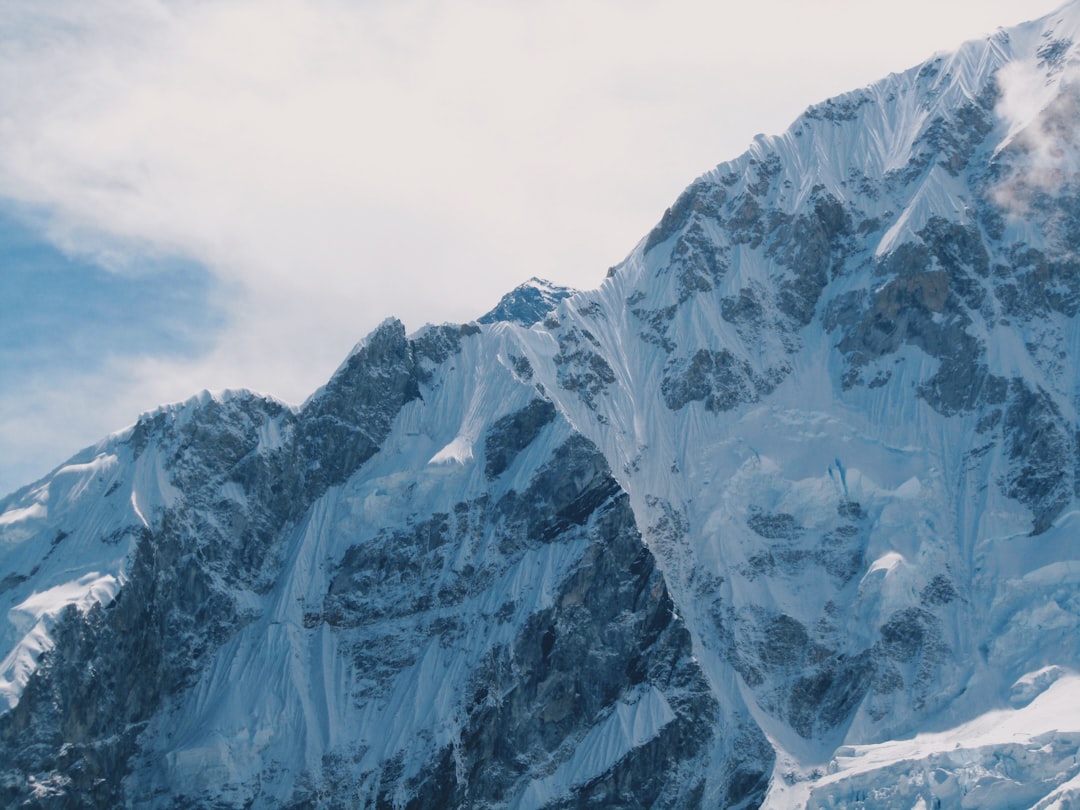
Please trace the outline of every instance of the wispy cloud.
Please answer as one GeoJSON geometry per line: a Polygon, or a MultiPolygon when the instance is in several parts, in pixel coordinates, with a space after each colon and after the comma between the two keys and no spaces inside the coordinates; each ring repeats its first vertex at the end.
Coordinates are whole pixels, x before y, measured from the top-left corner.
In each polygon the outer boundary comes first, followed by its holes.
{"type": "Polygon", "coordinates": [[[1020,220],[1027,219],[1038,196],[1060,194],[1070,187],[1080,189],[1080,135],[1075,128],[1080,112],[1080,60],[1069,57],[1071,43],[1063,42],[1046,44],[1044,54],[1059,44],[1061,50],[1054,65],[1043,59],[1015,61],[998,72],[1000,97],[994,111],[1007,129],[998,154],[1006,174],[992,189],[992,199],[1013,217],[1020,220]]]}
{"type": "Polygon", "coordinates": [[[1026,241],[1076,241],[1070,234],[1075,230],[1060,204],[1045,206],[1046,199],[1080,194],[1080,136],[1075,127],[1080,114],[1080,61],[1068,39],[1044,42],[1035,58],[1013,63],[998,72],[999,99],[994,112],[1007,130],[997,153],[1002,175],[989,195],[1010,218],[1014,226],[1031,229],[1031,213],[1041,208],[1040,226],[1024,236],[1026,241]]]}

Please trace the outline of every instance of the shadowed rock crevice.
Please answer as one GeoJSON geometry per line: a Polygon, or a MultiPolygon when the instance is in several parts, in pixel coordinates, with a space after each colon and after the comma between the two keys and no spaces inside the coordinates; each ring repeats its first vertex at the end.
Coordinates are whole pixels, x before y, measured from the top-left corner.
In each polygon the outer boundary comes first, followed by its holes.
{"type": "MultiPolygon", "coordinates": [[[[381,699],[427,644],[458,644],[468,629],[447,621],[451,615],[467,616],[485,592],[502,589],[526,555],[560,545],[559,556],[576,547],[579,555],[555,587],[549,604],[529,614],[512,640],[477,652],[478,666],[467,684],[459,733],[451,747],[440,749],[420,772],[407,777],[392,758],[378,765],[376,806],[389,806],[404,787],[411,808],[499,806],[537,789],[582,757],[595,757],[594,745],[614,746],[610,762],[597,773],[547,802],[547,806],[698,807],[703,799],[697,786],[720,711],[692,654],[690,634],[677,615],[663,579],[641,537],[628,498],[612,477],[607,462],[591,442],[573,433],[538,470],[524,492],[459,504],[453,512],[414,522],[411,531],[386,532],[350,548],[337,565],[321,613],[305,620],[311,629],[324,624],[355,639],[362,702],[381,699]],[[644,701],[659,718],[644,740],[628,741],[622,719],[644,701]],[[426,580],[444,583],[436,594],[417,589],[426,580]],[[496,556],[484,538],[493,528],[498,539],[496,556]]],[[[721,789],[751,806],[760,801],[770,753],[760,733],[748,726],[740,751],[722,766],[729,775],[721,789]]],[[[497,627],[509,619],[501,610],[478,619],[497,627]]]]}
{"type": "Polygon", "coordinates": [[[543,428],[554,420],[556,413],[554,405],[549,400],[535,400],[521,410],[497,420],[488,431],[485,440],[485,474],[489,481],[499,476],[510,466],[516,456],[536,439],[543,428]]]}
{"type": "Polygon", "coordinates": [[[588,744],[590,729],[604,728],[621,735],[616,715],[643,700],[664,700],[673,715],[649,740],[618,757],[604,774],[578,786],[553,808],[599,804],[609,807],[697,807],[693,791],[681,782],[684,766],[702,754],[718,710],[692,657],[689,634],[676,617],[662,579],[641,540],[625,495],[617,495],[592,511],[589,533],[593,540],[580,563],[559,588],[552,607],[532,615],[511,648],[495,650],[489,663],[476,676],[471,710],[452,759],[445,756],[427,780],[440,790],[424,790],[418,807],[479,807],[511,801],[532,783],[556,773],[561,765],[587,753],[579,748],[588,744]]]}

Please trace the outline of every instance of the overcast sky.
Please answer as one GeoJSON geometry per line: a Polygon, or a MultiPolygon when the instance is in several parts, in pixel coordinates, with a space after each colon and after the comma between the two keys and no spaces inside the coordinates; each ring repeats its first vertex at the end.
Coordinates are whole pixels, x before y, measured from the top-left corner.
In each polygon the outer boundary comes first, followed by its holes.
{"type": "Polygon", "coordinates": [[[1060,0],[774,0],[768,3],[680,0],[542,0],[498,3],[467,0],[101,0],[0,0],[0,495],[37,478],[87,444],[134,421],[141,411],[211,388],[250,387],[298,404],[328,377],[353,344],[388,315],[400,316],[411,333],[427,322],[466,322],[488,310],[504,292],[533,275],[588,289],[626,255],[695,176],[743,152],[757,132],[780,133],[808,105],[912,66],[939,50],[1053,10],[1060,0]]]}

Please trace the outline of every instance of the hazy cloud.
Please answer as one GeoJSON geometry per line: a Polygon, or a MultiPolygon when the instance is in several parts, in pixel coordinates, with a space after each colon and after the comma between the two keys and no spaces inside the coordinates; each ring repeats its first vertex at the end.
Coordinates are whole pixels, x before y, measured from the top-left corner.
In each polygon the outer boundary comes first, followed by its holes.
{"type": "Polygon", "coordinates": [[[1006,167],[1006,175],[992,191],[994,200],[1016,218],[1025,220],[1037,195],[1061,193],[1068,187],[1080,187],[1080,136],[1074,126],[1080,114],[1080,61],[1067,55],[1072,43],[1062,42],[1056,63],[1019,61],[1007,66],[998,73],[1000,96],[995,112],[1008,129],[999,149],[999,157],[1006,167]]]}

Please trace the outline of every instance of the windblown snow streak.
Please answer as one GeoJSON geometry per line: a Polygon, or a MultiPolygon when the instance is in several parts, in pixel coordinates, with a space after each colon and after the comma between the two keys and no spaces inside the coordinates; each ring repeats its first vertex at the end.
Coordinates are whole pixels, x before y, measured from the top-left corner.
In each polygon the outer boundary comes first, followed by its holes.
{"type": "Polygon", "coordinates": [[[472,325],[428,327],[411,336],[391,319],[360,344],[326,386],[298,409],[244,391],[203,396],[147,415],[0,504],[0,764],[0,793],[6,806],[257,807],[1065,807],[1080,801],[1080,319],[1079,2],[1048,17],[992,36],[809,110],[787,131],[697,179],[595,291],[575,292],[533,279],[472,325]]]}

